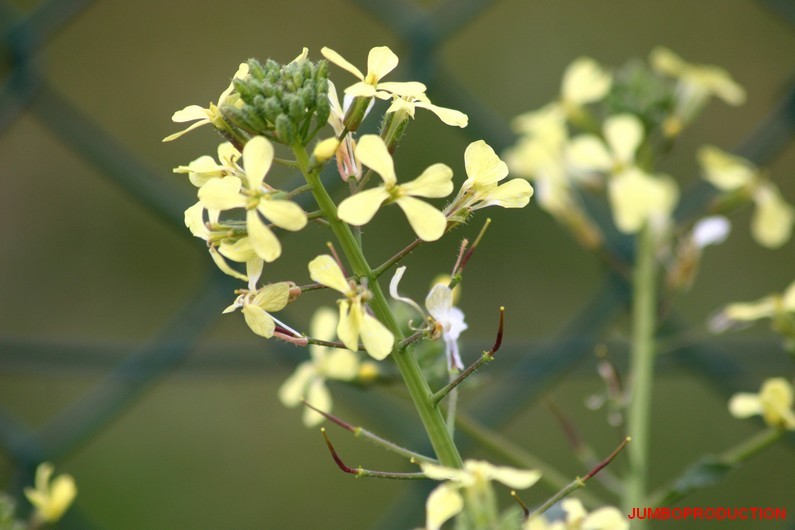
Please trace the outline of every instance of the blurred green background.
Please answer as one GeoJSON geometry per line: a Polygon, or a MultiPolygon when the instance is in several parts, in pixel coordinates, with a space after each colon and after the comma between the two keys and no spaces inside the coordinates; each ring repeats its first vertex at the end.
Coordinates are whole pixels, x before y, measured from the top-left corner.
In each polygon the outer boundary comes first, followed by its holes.
{"type": "MultiPolygon", "coordinates": [[[[412,528],[421,525],[425,488],[398,482],[355,480],[336,471],[317,431],[303,428],[299,411],[283,409],[275,391],[306,352],[263,341],[249,332],[239,315],[220,316],[236,287],[213,268],[201,244],[181,226],[181,211],[194,202],[195,188],[170,169],[214,150],[219,138],[207,127],[167,145],[160,139],[179,128],[169,120],[174,110],[215,100],[240,62],[250,57],[288,62],[306,45],[314,59],[328,45],[359,66],[372,46],[389,45],[402,59],[398,78],[424,80],[435,103],[468,112],[472,125],[464,130],[446,127],[428,114],[418,114],[401,149],[400,174],[415,175],[430,163],[444,161],[463,179],[463,149],[480,137],[501,150],[513,140],[507,121],[556,97],[564,66],[582,54],[614,67],[664,44],[692,62],[723,65],[749,91],[748,104],[736,109],[714,102],[683,138],[665,167],[685,189],[699,180],[693,152],[704,142],[739,151],[765,164],[789,201],[795,200],[795,109],[795,9],[790,1],[704,0],[697,2],[641,2],[625,0],[464,1],[188,2],[19,1],[0,2],[2,92],[0,96],[0,235],[0,487],[17,494],[41,457],[76,477],[78,500],[62,527],[107,529],[412,528]]],[[[582,402],[601,388],[590,355],[593,340],[610,340],[622,360],[626,320],[599,261],[586,253],[549,217],[532,204],[524,210],[490,211],[493,227],[468,269],[461,304],[470,327],[463,337],[465,357],[473,360],[492,339],[499,305],[508,307],[505,354],[485,371],[480,387],[463,396],[462,407],[493,423],[519,445],[550,460],[573,477],[584,472],[548,409],[536,398],[548,398],[566,412],[597,451],[607,455],[617,439],[601,411],[587,411],[582,402]]],[[[653,482],[668,480],[705,451],[723,451],[759,430],[761,423],[730,419],[725,404],[731,389],[754,390],[768,376],[793,376],[793,367],[764,325],[720,339],[710,338],[703,323],[721,305],[782,290],[795,277],[795,243],[774,251],[760,248],[749,238],[749,211],[738,214],[730,240],[707,254],[694,290],[677,301],[677,317],[693,350],[680,349],[662,360],[655,398],[653,482]]],[[[791,438],[768,451],[723,484],[687,499],[682,505],[784,506],[795,516],[795,455],[791,438]]],[[[403,444],[427,452],[414,415],[396,387],[375,394],[334,385],[337,414],[403,444]]],[[[432,277],[451,268],[459,239],[477,234],[483,214],[474,223],[410,256],[402,291],[421,299],[432,277]]],[[[306,261],[324,250],[325,231],[315,227],[285,241],[285,256],[266,268],[265,278],[307,282],[306,261]]],[[[346,462],[375,469],[406,470],[405,462],[333,428],[332,437],[346,462]]],[[[365,234],[389,233],[366,241],[376,264],[411,240],[396,212],[382,212],[365,234]]],[[[303,330],[311,308],[296,303],[281,316],[303,330]]],[[[524,495],[528,503],[541,502],[549,493],[537,487],[524,495]]],[[[333,67],[331,77],[341,87],[353,78],[333,67]]],[[[752,524],[725,524],[721,528],[762,528],[752,524]]],[[[785,524],[768,522],[763,528],[786,528],[785,524]]]]}

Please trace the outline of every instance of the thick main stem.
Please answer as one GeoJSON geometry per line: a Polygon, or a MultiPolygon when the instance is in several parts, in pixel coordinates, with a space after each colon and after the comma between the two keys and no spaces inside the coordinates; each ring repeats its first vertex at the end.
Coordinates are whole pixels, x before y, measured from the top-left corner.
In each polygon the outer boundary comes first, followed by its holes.
{"type": "MultiPolygon", "coordinates": [[[[309,169],[309,161],[305,148],[296,145],[293,150],[299,166],[307,181],[312,187],[312,192],[321,210],[325,216],[356,276],[368,279],[368,287],[372,295],[370,306],[377,317],[395,336],[396,344],[404,339],[402,332],[379,285],[377,277],[366,260],[349,226],[338,218],[336,206],[321,182],[318,172],[309,169]]],[[[445,421],[439,409],[431,401],[431,391],[409,347],[403,350],[395,347],[391,355],[398,368],[440,463],[445,466],[458,468],[462,467],[462,461],[454,442],[446,427],[445,421]]]]}
{"type": "MultiPolygon", "coordinates": [[[[627,449],[629,462],[628,475],[626,479],[623,506],[625,513],[629,513],[633,507],[643,508],[647,504],[648,473],[651,415],[651,406],[654,370],[654,343],[657,287],[656,282],[656,263],[654,234],[651,227],[647,224],[638,236],[636,243],[636,256],[632,280],[633,294],[632,321],[631,398],[628,413],[628,435],[632,438],[632,442],[627,449]]],[[[645,520],[634,521],[639,530],[645,527],[645,520]]]]}

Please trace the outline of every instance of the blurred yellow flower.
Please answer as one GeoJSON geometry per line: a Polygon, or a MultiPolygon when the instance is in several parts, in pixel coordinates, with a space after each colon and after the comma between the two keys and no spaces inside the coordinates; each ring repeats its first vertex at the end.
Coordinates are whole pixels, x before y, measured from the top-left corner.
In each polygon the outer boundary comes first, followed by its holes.
{"type": "Polygon", "coordinates": [[[453,188],[452,178],[453,172],[447,165],[439,163],[429,166],[422,174],[412,181],[398,185],[393,161],[383,140],[378,135],[364,135],[359,140],[355,153],[358,160],[375,171],[383,179],[383,185],[362,191],[342,201],[338,209],[338,217],[347,223],[357,226],[363,225],[371,220],[381,205],[387,202],[394,202],[402,209],[417,236],[425,241],[435,241],[443,235],[447,225],[447,220],[444,214],[429,204],[415,197],[434,198],[445,197],[450,194],[453,188]]]}
{"type": "Polygon", "coordinates": [[[711,320],[709,327],[714,332],[724,331],[736,323],[750,322],[766,318],[775,318],[778,314],[795,313],[795,282],[792,282],[783,293],[766,296],[753,302],[729,304],[716,316],[711,320]]]}
{"type": "Polygon", "coordinates": [[[339,321],[337,327],[337,335],[346,347],[352,351],[358,351],[360,338],[365,349],[369,355],[378,360],[383,360],[391,353],[395,339],[392,333],[376,318],[368,313],[365,304],[370,295],[369,291],[358,286],[354,286],[348,282],[336,261],[330,255],[320,255],[311,261],[308,266],[311,279],[343,294],[345,298],[339,300],[339,321]]]}
{"type": "Polygon", "coordinates": [[[614,221],[618,229],[625,233],[636,233],[649,223],[657,230],[664,228],[667,224],[678,200],[679,192],[675,181],[667,175],[651,175],[647,174],[636,167],[631,167],[610,178],[608,185],[608,194],[614,221]]]}
{"type": "Polygon", "coordinates": [[[572,139],[566,147],[566,160],[568,168],[576,173],[596,171],[604,173],[617,173],[627,168],[635,165],[635,153],[643,141],[644,133],[643,125],[639,118],[631,114],[625,113],[608,117],[604,122],[602,129],[604,140],[593,134],[583,134],[572,139]]]}
{"type": "Polygon", "coordinates": [[[561,90],[561,99],[564,107],[573,106],[577,107],[603,99],[609,91],[612,85],[612,75],[606,71],[594,59],[587,57],[580,57],[572,62],[564,72],[561,90]]]}
{"type": "Polygon", "coordinates": [[[269,284],[258,290],[245,292],[238,297],[235,302],[224,310],[224,314],[232,312],[240,308],[246,322],[250,329],[256,334],[265,338],[271,338],[275,330],[275,319],[270,313],[283,309],[289,301],[290,284],[286,281],[273,284],[269,284]]]}
{"type": "Polygon", "coordinates": [[[562,500],[561,505],[566,515],[565,520],[549,522],[542,516],[532,518],[526,522],[522,530],[629,530],[629,522],[619,509],[614,507],[603,507],[588,513],[578,499],[569,498],[562,500]]]}
{"type": "MultiPolygon", "coordinates": [[[[224,105],[242,105],[242,101],[237,94],[233,93],[234,89],[234,85],[230,83],[229,87],[220,95],[217,103],[210,103],[208,108],[204,108],[197,105],[190,105],[174,113],[171,120],[178,123],[195,122],[183,130],[172,134],[163,139],[164,142],[173,140],[196,128],[210,123],[218,125],[223,118],[219,109],[224,105]]],[[[241,63],[233,78],[241,79],[248,75],[249,69],[247,63],[241,63]]]]}
{"type": "Polygon", "coordinates": [[[475,460],[465,460],[463,469],[449,468],[424,462],[421,466],[423,473],[430,479],[445,481],[430,494],[426,502],[426,530],[439,530],[443,524],[463,510],[465,497],[460,494],[459,489],[469,489],[480,490],[484,488],[490,488],[490,482],[495,480],[513,489],[524,489],[528,488],[537,482],[541,475],[540,471],[532,470],[520,470],[503,466],[495,466],[485,461],[475,460]]]}
{"type": "Polygon", "coordinates": [[[78,490],[73,477],[67,474],[60,475],[50,480],[54,469],[52,463],[44,462],[37,467],[35,478],[35,488],[25,488],[24,492],[27,498],[36,510],[36,517],[45,522],[50,523],[58,521],[73,502],[78,490]]]}
{"type": "Polygon", "coordinates": [[[793,388],[791,383],[783,378],[771,378],[764,382],[759,393],[739,393],[734,395],[729,402],[729,410],[732,415],[738,418],[745,418],[755,415],[761,415],[766,423],[771,427],[795,430],[795,413],[793,409],[793,388]]]}
{"type": "Polygon", "coordinates": [[[703,171],[704,178],[714,186],[723,192],[747,191],[756,206],[751,221],[751,232],[754,239],[761,245],[767,248],[779,248],[790,239],[795,221],[795,208],[785,201],[776,185],[762,176],[758,168],[748,160],[728,153],[714,146],[705,146],[699,149],[697,156],[703,171]]]}
{"type": "Polygon", "coordinates": [[[244,207],[247,211],[246,226],[251,244],[257,255],[267,262],[272,262],[281,255],[281,244],[271,230],[263,221],[261,216],[281,228],[292,231],[300,230],[307,224],[306,213],[293,201],[274,198],[274,190],[264,183],[264,178],[271,166],[274,156],[274,147],[265,137],[257,136],[248,141],[242,150],[243,168],[238,175],[228,175],[221,178],[210,179],[199,190],[199,199],[203,206],[209,210],[225,210],[244,207]]]}
{"type": "Polygon", "coordinates": [[[327,60],[357,77],[360,81],[346,88],[345,94],[355,97],[377,97],[381,99],[387,99],[393,94],[400,96],[411,96],[425,92],[426,88],[424,84],[417,82],[384,82],[380,80],[397,67],[399,59],[387,46],[373,47],[368,54],[368,70],[365,76],[360,70],[335,51],[327,47],[322,47],[321,52],[327,60]]]}
{"type": "MultiPolygon", "coordinates": [[[[348,381],[355,379],[361,364],[358,355],[350,350],[334,348],[312,344],[309,348],[311,360],[301,363],[294,372],[279,389],[279,399],[286,406],[292,408],[301,404],[303,399],[316,408],[327,413],[331,412],[333,404],[331,395],[325,383],[329,379],[348,381]]],[[[337,322],[336,312],[326,306],[316,311],[310,324],[310,334],[312,338],[329,341],[333,339],[337,322]]],[[[305,406],[302,422],[308,427],[313,427],[324,421],[324,416],[305,406]]]]}

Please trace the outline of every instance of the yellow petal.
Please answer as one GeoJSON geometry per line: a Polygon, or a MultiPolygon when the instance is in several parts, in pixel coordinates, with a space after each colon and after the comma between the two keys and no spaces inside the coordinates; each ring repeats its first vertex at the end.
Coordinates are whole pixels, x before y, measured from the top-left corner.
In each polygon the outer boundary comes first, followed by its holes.
{"type": "Polygon", "coordinates": [[[273,312],[281,310],[286,306],[289,299],[289,294],[290,286],[286,281],[267,285],[258,291],[250,303],[256,305],[263,309],[264,311],[273,312]]]}
{"type": "Polygon", "coordinates": [[[77,488],[74,479],[69,475],[59,475],[54,479],[50,485],[50,498],[45,510],[41,511],[42,518],[48,522],[54,522],[59,520],[72,503],[77,493],[77,488]]]}
{"type": "Polygon", "coordinates": [[[347,349],[334,349],[324,358],[320,370],[326,378],[345,381],[349,381],[355,378],[359,372],[360,361],[357,354],[347,349]]]}
{"type": "Polygon", "coordinates": [[[353,98],[360,97],[367,98],[371,98],[375,96],[377,92],[376,88],[373,85],[360,81],[346,88],[344,92],[347,97],[353,98]]]}
{"type": "Polygon", "coordinates": [[[321,50],[321,54],[330,62],[343,69],[351,73],[358,78],[364,80],[364,75],[360,70],[345,59],[337,52],[327,47],[323,47],[321,50]]]}
{"type": "Polygon", "coordinates": [[[394,185],[397,180],[395,173],[393,160],[383,140],[378,135],[364,135],[359,140],[355,149],[355,154],[361,163],[374,170],[383,180],[388,185],[394,185]]]}
{"type": "Polygon", "coordinates": [[[383,202],[389,198],[389,194],[382,185],[378,187],[359,192],[343,200],[339,205],[337,213],[339,218],[345,222],[355,226],[361,226],[369,222],[373,217],[383,202]]]}
{"type": "Polygon", "coordinates": [[[623,164],[627,164],[634,160],[635,152],[642,142],[644,132],[642,123],[637,117],[631,114],[620,114],[608,118],[604,124],[604,132],[606,141],[611,148],[616,159],[623,164]]]}
{"type": "Polygon", "coordinates": [[[527,205],[534,192],[533,187],[526,180],[517,178],[509,181],[496,187],[487,194],[482,197],[482,202],[472,208],[477,209],[493,205],[500,206],[504,208],[521,208],[527,205]]]}
{"type": "Polygon", "coordinates": [[[757,414],[761,414],[762,408],[758,394],[748,393],[738,393],[731,398],[729,404],[729,411],[731,415],[737,418],[746,418],[757,414]]]}
{"type": "Polygon", "coordinates": [[[358,341],[359,337],[361,313],[355,311],[351,311],[351,304],[346,300],[338,300],[339,310],[339,319],[337,327],[337,336],[349,350],[358,351],[359,347],[358,341]]]}
{"type": "Polygon", "coordinates": [[[782,304],[785,310],[792,312],[795,312],[795,281],[793,281],[782,294],[782,304]]]}
{"type": "Polygon", "coordinates": [[[453,185],[452,181],[453,173],[452,169],[448,166],[442,163],[438,163],[430,166],[423,171],[423,173],[412,181],[401,185],[401,188],[407,195],[431,198],[439,198],[448,196],[453,190],[453,185]]]}
{"type": "Polygon", "coordinates": [[[198,202],[184,211],[184,220],[186,227],[188,227],[192,235],[200,238],[206,241],[209,237],[210,233],[204,221],[204,208],[200,202],[198,202]]]}
{"type": "Polygon", "coordinates": [[[197,105],[190,105],[172,114],[172,122],[182,123],[197,120],[208,120],[209,114],[208,110],[197,105]]]}
{"type": "Polygon", "coordinates": [[[228,176],[221,178],[215,178],[210,180],[198,190],[198,197],[203,206],[208,209],[217,210],[224,210],[245,207],[246,203],[246,199],[240,193],[241,182],[239,178],[232,176],[228,176]]]}
{"type": "Polygon", "coordinates": [[[311,380],[317,376],[314,366],[311,362],[304,362],[299,365],[294,372],[280,387],[278,391],[278,397],[281,403],[287,407],[292,408],[298,406],[306,394],[306,390],[311,380]]]}
{"type": "Polygon", "coordinates": [[[390,354],[393,348],[394,342],[394,336],[383,324],[374,317],[366,313],[362,307],[362,317],[360,331],[360,338],[365,349],[370,356],[377,360],[382,360],[390,354]]]}
{"type": "Polygon", "coordinates": [[[482,140],[478,140],[469,144],[465,152],[465,167],[468,178],[474,181],[475,186],[488,185],[495,183],[505,178],[508,174],[508,166],[496,154],[492,148],[482,140]]]}
{"type": "Polygon", "coordinates": [[[647,221],[651,221],[660,217],[668,216],[675,206],[678,192],[673,181],[667,178],[653,177],[644,173],[636,168],[631,168],[611,178],[608,191],[614,220],[619,230],[626,233],[634,233],[641,229],[647,221]]]}
{"type": "Polygon", "coordinates": [[[418,102],[414,106],[427,109],[434,113],[441,121],[447,125],[463,128],[468,125],[468,117],[465,113],[452,109],[434,105],[429,102],[418,102]]]}
{"type": "Polygon", "coordinates": [[[593,59],[586,57],[580,57],[571,63],[564,73],[562,85],[562,95],[564,100],[578,105],[582,105],[602,99],[609,92],[612,82],[612,77],[593,59]]]}
{"type": "Polygon", "coordinates": [[[267,262],[271,262],[277,259],[280,255],[282,250],[280,242],[273,233],[262,221],[259,217],[257,210],[248,210],[246,227],[247,225],[248,236],[255,253],[261,258],[267,262]]]}
{"type": "Polygon", "coordinates": [[[266,338],[272,338],[275,328],[275,324],[271,316],[259,306],[250,304],[243,305],[242,312],[246,322],[250,329],[256,334],[266,338]]]}
{"type": "Polygon", "coordinates": [[[367,80],[373,79],[375,83],[397,67],[399,60],[392,50],[384,45],[379,47],[373,47],[368,54],[368,71],[367,80]]]}
{"type": "Polygon", "coordinates": [[[450,484],[442,484],[431,492],[426,502],[426,530],[439,530],[445,522],[462,511],[464,504],[463,498],[454,485],[450,484]]]}
{"type": "Polygon", "coordinates": [[[629,523],[624,515],[616,507],[602,507],[590,513],[582,522],[582,530],[629,530],[629,523]]]}
{"type": "Polygon", "coordinates": [[[292,60],[290,64],[295,63],[301,62],[307,59],[308,55],[308,49],[307,47],[303,47],[301,52],[297,57],[292,60]]]}
{"type": "Polygon", "coordinates": [[[573,138],[566,146],[565,154],[567,162],[571,165],[573,170],[586,171],[610,171],[613,166],[613,160],[611,155],[606,148],[603,142],[597,136],[584,134],[573,138]]]}
{"type": "MultiPolygon", "coordinates": [[[[317,409],[327,413],[331,412],[333,405],[331,394],[322,378],[316,378],[311,381],[307,390],[306,401],[317,409]]],[[[303,415],[303,422],[306,427],[314,427],[325,421],[324,416],[306,406],[303,415]]]]}
{"type": "Polygon", "coordinates": [[[417,96],[425,92],[427,88],[423,83],[410,81],[411,82],[379,82],[377,86],[378,90],[382,90],[395,95],[409,97],[417,96]]]}
{"type": "MultiPolygon", "coordinates": [[[[337,312],[328,307],[320,307],[313,315],[310,324],[310,336],[317,339],[329,341],[334,339],[338,319],[337,312]]],[[[310,355],[318,370],[321,370],[326,357],[332,353],[333,349],[328,347],[315,344],[309,346],[310,355]]]]}
{"type": "Polygon", "coordinates": [[[307,222],[306,214],[301,207],[294,202],[287,200],[278,200],[264,198],[259,202],[258,209],[263,216],[275,225],[287,230],[294,231],[300,230],[306,226],[307,222]]]}
{"type": "Polygon", "coordinates": [[[418,199],[408,197],[402,197],[396,201],[398,205],[404,212],[412,228],[420,239],[424,241],[433,241],[437,240],[444,234],[447,224],[447,220],[444,214],[429,204],[418,199]]]}
{"type": "Polygon", "coordinates": [[[783,200],[777,188],[771,183],[765,182],[756,189],[754,196],[756,207],[751,223],[751,229],[753,237],[759,244],[768,248],[779,248],[789,240],[795,220],[795,208],[783,200]]]}
{"type": "MultiPolygon", "coordinates": [[[[326,255],[320,255],[311,261],[308,265],[311,279],[314,281],[336,290],[346,295],[351,289],[339,266],[332,256],[326,255]]],[[[358,349],[358,344],[355,348],[349,348],[355,351],[358,349]]]]}
{"type": "Polygon", "coordinates": [[[218,267],[221,271],[228,275],[243,281],[248,281],[248,277],[233,268],[225,261],[224,256],[221,255],[218,249],[214,247],[210,247],[209,252],[214,262],[218,267]]]}
{"type": "MultiPolygon", "coordinates": [[[[499,481],[505,485],[515,489],[525,489],[536,483],[541,478],[541,472],[534,470],[522,470],[504,466],[494,466],[487,462],[483,461],[474,461],[483,466],[481,469],[487,479],[499,481]]],[[[467,461],[470,466],[472,461],[467,461]]]]}
{"type": "Polygon", "coordinates": [[[788,429],[795,429],[795,421],[792,410],[793,400],[793,391],[792,386],[785,378],[773,378],[765,381],[762,386],[759,396],[762,410],[762,416],[767,424],[776,427],[784,427],[788,429]]]}
{"type": "Polygon", "coordinates": [[[735,156],[713,146],[706,146],[700,148],[697,153],[697,157],[704,173],[704,178],[721,191],[731,191],[749,185],[754,179],[758,171],[751,162],[743,158],[735,156]]]}
{"type": "Polygon", "coordinates": [[[770,317],[774,314],[776,307],[776,301],[774,297],[769,296],[760,299],[754,302],[742,303],[736,303],[728,305],[723,312],[729,320],[742,322],[760,320],[758,319],[770,317]]]}
{"type": "Polygon", "coordinates": [[[266,174],[270,168],[274,157],[274,149],[272,144],[263,136],[256,136],[248,141],[243,149],[243,162],[250,189],[254,190],[260,187],[266,174]]]}
{"type": "Polygon", "coordinates": [[[233,261],[243,263],[256,256],[256,255],[250,242],[249,238],[245,237],[231,243],[226,240],[222,241],[218,249],[223,256],[233,261]]]}

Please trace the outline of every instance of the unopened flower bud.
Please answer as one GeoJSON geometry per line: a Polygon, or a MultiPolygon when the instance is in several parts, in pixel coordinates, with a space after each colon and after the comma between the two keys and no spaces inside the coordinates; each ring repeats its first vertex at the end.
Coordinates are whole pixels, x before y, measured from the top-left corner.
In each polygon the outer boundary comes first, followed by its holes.
{"type": "Polygon", "coordinates": [[[317,143],[315,147],[312,155],[318,163],[323,163],[335,156],[335,155],[340,143],[336,138],[332,137],[333,138],[328,138],[317,143]]]}

